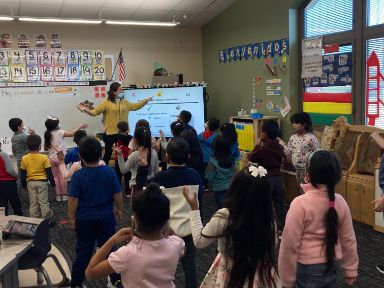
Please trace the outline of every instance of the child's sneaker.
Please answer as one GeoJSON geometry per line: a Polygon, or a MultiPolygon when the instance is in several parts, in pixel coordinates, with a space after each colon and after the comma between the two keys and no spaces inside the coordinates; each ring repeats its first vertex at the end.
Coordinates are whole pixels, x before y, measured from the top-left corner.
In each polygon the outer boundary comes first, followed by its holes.
{"type": "Polygon", "coordinates": [[[66,195],[62,195],[62,201],[68,201],[68,196],[66,195]]]}
{"type": "Polygon", "coordinates": [[[62,201],[62,197],[60,196],[56,196],[56,200],[57,202],[61,202],[62,201]]]}

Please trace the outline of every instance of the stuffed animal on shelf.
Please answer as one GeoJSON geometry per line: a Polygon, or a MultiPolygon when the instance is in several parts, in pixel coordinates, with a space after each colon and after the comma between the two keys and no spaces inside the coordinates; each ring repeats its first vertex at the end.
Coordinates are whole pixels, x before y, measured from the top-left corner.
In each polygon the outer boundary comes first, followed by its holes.
{"type": "Polygon", "coordinates": [[[333,126],[333,137],[334,139],[338,136],[342,138],[343,137],[344,137],[349,128],[350,124],[348,122],[346,117],[345,116],[341,116],[333,120],[332,128],[333,126]]]}

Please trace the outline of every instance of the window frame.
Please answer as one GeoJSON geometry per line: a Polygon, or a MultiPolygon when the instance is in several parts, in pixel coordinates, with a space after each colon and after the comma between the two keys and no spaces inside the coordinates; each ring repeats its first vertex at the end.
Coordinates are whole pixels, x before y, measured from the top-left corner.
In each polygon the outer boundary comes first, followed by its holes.
{"type": "MultiPolygon", "coordinates": [[[[353,124],[361,124],[366,125],[365,104],[366,94],[365,96],[366,85],[365,81],[366,77],[366,41],[372,39],[384,37],[384,23],[379,25],[371,26],[367,26],[367,0],[353,0],[353,25],[352,30],[330,34],[323,35],[323,44],[326,45],[336,43],[343,44],[352,43],[353,67],[352,100],[353,110],[352,118],[353,120],[353,124]]],[[[305,25],[305,19],[304,15],[305,9],[312,0],[305,0],[299,9],[299,38],[300,40],[304,39],[305,25]]],[[[299,111],[303,111],[303,101],[304,89],[303,82],[300,76],[302,64],[301,60],[302,56],[302,52],[300,47],[299,52],[299,78],[299,87],[300,91],[299,96],[299,111]]]]}

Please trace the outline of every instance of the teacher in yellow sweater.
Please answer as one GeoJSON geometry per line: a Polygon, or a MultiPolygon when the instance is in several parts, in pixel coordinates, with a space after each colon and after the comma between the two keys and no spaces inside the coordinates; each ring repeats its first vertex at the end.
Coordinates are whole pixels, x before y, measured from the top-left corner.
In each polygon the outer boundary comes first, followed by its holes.
{"type": "Polygon", "coordinates": [[[107,166],[112,154],[112,145],[118,141],[118,134],[117,123],[120,121],[128,121],[128,113],[131,111],[135,111],[140,109],[148,103],[154,97],[149,97],[144,100],[137,103],[132,103],[124,99],[123,98],[123,91],[120,83],[115,82],[110,85],[110,89],[107,93],[109,97],[93,109],[89,109],[80,104],[78,106],[79,110],[88,114],[91,116],[96,116],[103,113],[103,121],[105,128],[105,135],[103,139],[105,143],[105,151],[103,159],[107,166]]]}

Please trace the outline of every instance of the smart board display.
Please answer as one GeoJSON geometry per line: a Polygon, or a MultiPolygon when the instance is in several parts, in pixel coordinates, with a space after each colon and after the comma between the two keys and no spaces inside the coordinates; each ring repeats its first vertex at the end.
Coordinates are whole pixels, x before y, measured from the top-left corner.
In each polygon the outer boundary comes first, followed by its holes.
{"type": "Polygon", "coordinates": [[[202,86],[196,87],[159,88],[153,89],[132,89],[124,90],[124,98],[130,102],[135,103],[152,95],[154,99],[141,109],[137,111],[130,111],[128,118],[131,129],[131,133],[133,134],[133,130],[137,121],[141,119],[146,119],[150,124],[152,135],[154,137],[159,137],[159,130],[163,131],[166,137],[172,137],[170,128],[170,124],[177,119],[177,117],[182,110],[186,110],[192,113],[192,119],[189,124],[194,127],[197,133],[203,132],[204,128],[204,99],[203,95],[204,91],[202,86]]]}

